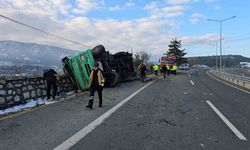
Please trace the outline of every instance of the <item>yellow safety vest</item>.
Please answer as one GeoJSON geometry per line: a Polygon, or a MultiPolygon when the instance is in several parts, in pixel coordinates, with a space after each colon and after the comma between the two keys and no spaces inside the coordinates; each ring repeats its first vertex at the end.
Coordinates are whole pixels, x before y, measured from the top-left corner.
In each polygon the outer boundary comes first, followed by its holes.
{"type": "Polygon", "coordinates": [[[153,69],[155,70],[159,70],[159,66],[158,65],[154,65],[153,69]]]}
{"type": "Polygon", "coordinates": [[[178,69],[176,65],[174,65],[173,68],[173,70],[177,70],[178,69]]]}

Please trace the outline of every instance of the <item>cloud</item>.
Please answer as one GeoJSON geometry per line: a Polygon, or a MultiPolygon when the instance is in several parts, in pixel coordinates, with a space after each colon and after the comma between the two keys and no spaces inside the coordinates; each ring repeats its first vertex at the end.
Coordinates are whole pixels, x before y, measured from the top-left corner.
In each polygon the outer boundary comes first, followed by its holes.
{"type": "Polygon", "coordinates": [[[181,4],[193,2],[195,0],[166,0],[168,3],[173,4],[181,4]]]}
{"type": "Polygon", "coordinates": [[[67,3],[61,3],[62,1],[57,2],[38,4],[30,3],[8,5],[5,3],[4,7],[8,6],[8,9],[0,9],[1,14],[26,23],[32,26],[37,27],[65,38],[80,42],[82,45],[76,44],[41,33],[31,29],[0,18],[0,28],[4,30],[0,30],[0,40],[12,40],[52,45],[70,49],[83,50],[81,49],[92,48],[99,44],[103,44],[106,48],[112,52],[116,52],[120,50],[130,50],[131,48],[135,51],[143,50],[152,53],[162,53],[162,51],[166,49],[169,39],[173,36],[174,32],[171,32],[171,28],[175,23],[165,19],[160,19],[148,17],[140,18],[132,20],[123,20],[121,21],[113,19],[93,19],[83,16],[71,17],[69,12],[72,6],[67,3]],[[36,7],[32,11],[25,9],[29,4],[29,8],[36,7]],[[63,13],[67,16],[66,19],[61,19],[60,17],[63,13]],[[48,9],[48,11],[43,14],[39,12],[48,9]],[[42,7],[46,4],[47,9],[42,7]],[[51,9],[54,7],[58,9],[51,9]],[[167,27],[170,30],[166,30],[167,27]],[[21,9],[16,9],[17,7],[21,9]]]}
{"type": "Polygon", "coordinates": [[[76,8],[73,9],[73,12],[77,14],[84,14],[90,11],[95,9],[99,9],[100,8],[100,4],[104,2],[105,1],[100,1],[100,3],[95,2],[91,0],[75,0],[76,2],[76,6],[77,4],[76,8]]]}
{"type": "Polygon", "coordinates": [[[2,12],[6,11],[17,12],[17,11],[21,14],[31,14],[39,16],[47,16],[53,18],[54,18],[58,15],[56,15],[56,11],[53,9],[55,5],[54,4],[53,2],[47,1],[36,1],[28,0],[30,1],[22,0],[3,0],[1,5],[5,6],[3,7],[5,8],[1,10],[2,12]]]}
{"type": "Polygon", "coordinates": [[[116,6],[110,6],[109,9],[111,11],[117,11],[123,9],[118,5],[114,5],[116,6]]]}
{"type": "Polygon", "coordinates": [[[190,22],[193,24],[196,24],[199,20],[203,19],[206,19],[207,17],[202,14],[198,13],[193,13],[190,18],[190,22]]]}
{"type": "Polygon", "coordinates": [[[183,12],[187,9],[187,7],[182,5],[167,6],[163,5],[163,6],[156,2],[152,2],[149,4],[145,5],[144,9],[148,11],[149,11],[149,12],[151,16],[151,18],[171,18],[180,16],[184,14],[183,12]]]}
{"type": "MultiPolygon", "coordinates": [[[[176,37],[176,32],[173,28],[178,24],[172,21],[173,18],[183,15],[188,8],[182,5],[163,5],[153,2],[144,7],[145,10],[149,11],[149,15],[141,18],[127,20],[105,19],[97,19],[89,18],[84,15],[72,15],[71,11],[85,14],[86,13],[94,9],[99,9],[105,2],[104,0],[100,3],[88,0],[77,0],[77,6],[70,4],[67,0],[47,1],[26,1],[18,0],[14,1],[8,0],[1,0],[0,4],[4,9],[0,8],[0,14],[1,14],[26,23],[32,26],[37,27],[65,38],[73,40],[81,43],[81,45],[73,43],[44,34],[31,29],[0,18],[0,40],[12,40],[52,45],[69,49],[82,50],[88,48],[92,48],[99,44],[103,44],[107,49],[113,53],[122,50],[128,51],[132,49],[136,52],[142,50],[147,52],[156,57],[167,51],[169,42],[174,37],[176,37]],[[86,2],[86,8],[82,8],[86,2]]],[[[181,38],[184,44],[199,44],[206,43],[210,39],[218,38],[216,34],[206,34],[201,36],[185,37],[181,38]]],[[[197,14],[193,14],[191,17],[197,18],[201,17],[197,14]]]]}
{"type": "Polygon", "coordinates": [[[211,41],[213,41],[219,39],[219,35],[217,34],[212,33],[208,33],[200,36],[187,36],[181,37],[182,42],[183,40],[183,45],[211,45],[211,41]]]}
{"type": "Polygon", "coordinates": [[[66,0],[53,0],[52,2],[55,4],[53,5],[59,7],[57,8],[60,12],[61,13],[65,15],[68,15],[69,13],[69,11],[72,7],[71,3],[70,5],[66,0]]]}
{"type": "Polygon", "coordinates": [[[124,5],[127,7],[134,7],[135,5],[135,3],[131,0],[130,0],[124,5]]]}
{"type": "Polygon", "coordinates": [[[108,10],[109,9],[111,11],[115,11],[124,10],[128,8],[131,8],[135,6],[135,4],[132,0],[128,0],[130,1],[126,2],[124,6],[117,5],[109,6],[108,10]]]}

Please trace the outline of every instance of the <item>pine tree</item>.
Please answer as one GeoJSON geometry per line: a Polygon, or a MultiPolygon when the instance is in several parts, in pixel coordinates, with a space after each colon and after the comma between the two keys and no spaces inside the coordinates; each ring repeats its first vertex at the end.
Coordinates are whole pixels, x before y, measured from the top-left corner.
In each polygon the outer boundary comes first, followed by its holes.
{"type": "Polygon", "coordinates": [[[184,48],[182,51],[181,47],[182,43],[181,45],[181,40],[177,40],[177,38],[174,39],[173,38],[171,42],[170,40],[169,49],[167,53],[167,54],[176,56],[176,59],[177,65],[180,65],[182,62],[183,55],[184,56],[187,54],[184,52],[185,50],[184,48]]]}

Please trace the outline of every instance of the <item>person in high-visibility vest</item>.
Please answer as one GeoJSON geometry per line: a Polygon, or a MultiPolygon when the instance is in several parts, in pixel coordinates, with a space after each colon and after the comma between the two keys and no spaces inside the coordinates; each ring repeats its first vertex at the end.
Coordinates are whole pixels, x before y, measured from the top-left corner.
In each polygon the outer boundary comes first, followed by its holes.
{"type": "Polygon", "coordinates": [[[91,109],[93,108],[94,96],[95,91],[99,92],[98,93],[99,101],[99,107],[102,107],[102,93],[104,85],[105,80],[99,67],[99,63],[97,62],[95,62],[94,65],[94,67],[92,71],[91,71],[89,83],[90,95],[89,101],[87,106],[86,107],[91,109]]]}
{"type": "Polygon", "coordinates": [[[166,65],[167,69],[167,74],[169,77],[170,71],[170,66],[168,65],[166,65]]]}
{"type": "Polygon", "coordinates": [[[155,75],[159,76],[158,75],[158,73],[159,67],[156,63],[153,67],[155,75]]]}
{"type": "Polygon", "coordinates": [[[176,75],[177,70],[178,68],[176,64],[174,64],[173,67],[173,69],[172,69],[175,75],[176,75]]]}

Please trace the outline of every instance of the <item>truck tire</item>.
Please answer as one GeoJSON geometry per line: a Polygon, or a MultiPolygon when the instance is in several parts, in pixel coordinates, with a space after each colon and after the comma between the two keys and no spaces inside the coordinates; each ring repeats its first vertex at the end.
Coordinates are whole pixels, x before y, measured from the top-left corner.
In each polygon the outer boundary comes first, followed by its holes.
{"type": "Polygon", "coordinates": [[[118,84],[119,80],[119,74],[115,71],[116,72],[112,72],[112,74],[110,78],[110,81],[109,86],[112,87],[116,86],[118,84]]]}
{"type": "Polygon", "coordinates": [[[99,45],[95,47],[92,49],[92,54],[95,59],[97,58],[101,58],[104,53],[105,53],[105,49],[103,45],[99,45]]]}

